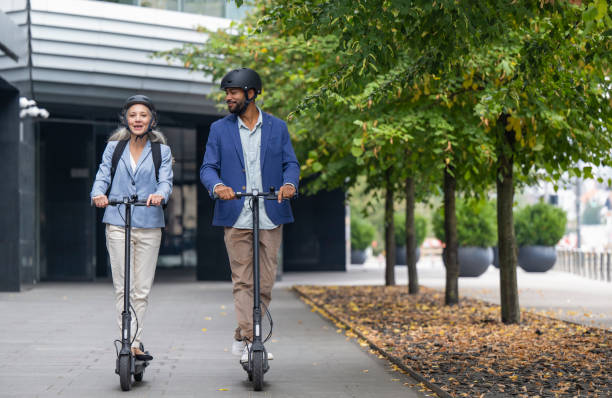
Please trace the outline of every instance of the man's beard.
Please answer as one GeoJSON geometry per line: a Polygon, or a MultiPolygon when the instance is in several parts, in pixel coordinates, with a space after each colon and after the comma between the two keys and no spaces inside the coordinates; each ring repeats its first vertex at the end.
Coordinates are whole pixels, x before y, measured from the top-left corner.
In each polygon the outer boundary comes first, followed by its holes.
{"type": "Polygon", "coordinates": [[[245,101],[236,101],[234,102],[234,106],[233,108],[229,107],[229,102],[228,105],[228,110],[233,114],[239,116],[243,113],[243,109],[245,106],[245,101]]]}

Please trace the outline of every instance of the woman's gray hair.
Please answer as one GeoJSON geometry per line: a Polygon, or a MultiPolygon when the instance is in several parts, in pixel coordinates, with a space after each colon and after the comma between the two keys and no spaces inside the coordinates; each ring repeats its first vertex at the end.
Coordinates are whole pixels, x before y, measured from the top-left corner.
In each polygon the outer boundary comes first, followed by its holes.
{"type": "MultiPolygon", "coordinates": [[[[126,140],[130,139],[131,133],[126,127],[122,126],[113,132],[113,133],[108,139],[108,141],[117,141],[126,140]]],[[[161,131],[154,129],[148,133],[150,138],[151,142],[158,142],[167,146],[167,142],[166,138],[161,131]]]]}

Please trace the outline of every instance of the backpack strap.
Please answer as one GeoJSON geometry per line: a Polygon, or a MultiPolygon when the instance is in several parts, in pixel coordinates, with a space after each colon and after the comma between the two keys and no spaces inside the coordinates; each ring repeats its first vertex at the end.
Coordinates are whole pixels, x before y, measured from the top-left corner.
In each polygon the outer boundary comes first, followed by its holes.
{"type": "Polygon", "coordinates": [[[161,147],[159,142],[151,142],[152,159],[154,164],[155,170],[156,181],[159,182],[159,171],[161,164],[162,160],[161,155],[161,147]]]}
{"type": "MultiPolygon", "coordinates": [[[[156,178],[157,183],[159,183],[159,171],[161,164],[162,160],[161,153],[161,146],[159,142],[151,142],[152,160],[153,160],[156,178]]],[[[166,209],[168,203],[164,203],[162,206],[163,209],[166,209]]]]}
{"type": "Polygon", "coordinates": [[[122,140],[117,142],[117,144],[114,150],[111,162],[111,180],[109,185],[107,189],[106,196],[110,193],[115,173],[120,159],[127,145],[128,140],[122,140]]]}

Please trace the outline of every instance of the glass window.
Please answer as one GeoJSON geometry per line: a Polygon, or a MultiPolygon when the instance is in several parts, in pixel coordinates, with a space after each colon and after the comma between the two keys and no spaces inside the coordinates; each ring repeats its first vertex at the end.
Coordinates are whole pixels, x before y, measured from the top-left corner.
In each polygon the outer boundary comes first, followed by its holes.
{"type": "Polygon", "coordinates": [[[243,19],[252,6],[243,5],[237,8],[235,2],[226,0],[97,0],[114,3],[125,4],[153,8],[179,11],[184,12],[239,20],[243,19]]]}
{"type": "Polygon", "coordinates": [[[134,5],[138,5],[138,1],[140,0],[98,0],[100,1],[104,1],[114,3],[123,4],[134,5]]]}
{"type": "Polygon", "coordinates": [[[179,9],[178,4],[178,0],[140,0],[140,6],[161,9],[173,10],[177,11],[179,9]]]}
{"type": "Polygon", "coordinates": [[[225,11],[225,0],[183,0],[183,12],[193,13],[212,16],[224,17],[225,11]]]}
{"type": "Polygon", "coordinates": [[[165,211],[166,219],[166,227],[163,231],[162,241],[159,255],[158,264],[163,267],[184,266],[196,267],[197,261],[195,246],[197,226],[197,188],[199,183],[199,171],[195,145],[196,139],[196,130],[161,126],[160,129],[165,135],[171,148],[174,160],[173,169],[174,176],[173,183],[173,191],[165,211]]]}
{"type": "Polygon", "coordinates": [[[235,2],[227,2],[226,5],[225,14],[225,18],[236,20],[243,20],[246,16],[247,12],[253,7],[242,4],[241,8],[236,6],[235,2]]]}

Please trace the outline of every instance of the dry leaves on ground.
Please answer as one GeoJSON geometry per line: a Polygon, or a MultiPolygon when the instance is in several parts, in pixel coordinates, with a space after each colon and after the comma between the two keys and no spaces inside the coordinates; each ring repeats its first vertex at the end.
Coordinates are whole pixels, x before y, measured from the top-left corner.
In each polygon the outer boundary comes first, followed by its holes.
{"type": "Polygon", "coordinates": [[[504,396],[535,397],[612,396],[612,333],[596,328],[591,328],[544,317],[523,310],[520,325],[506,325],[500,322],[500,307],[477,300],[465,298],[456,306],[443,306],[443,292],[423,287],[418,295],[408,295],[406,286],[295,286],[296,290],[310,299],[316,310],[318,306],[363,335],[374,344],[453,396],[483,397],[504,396]]]}

